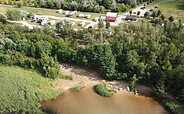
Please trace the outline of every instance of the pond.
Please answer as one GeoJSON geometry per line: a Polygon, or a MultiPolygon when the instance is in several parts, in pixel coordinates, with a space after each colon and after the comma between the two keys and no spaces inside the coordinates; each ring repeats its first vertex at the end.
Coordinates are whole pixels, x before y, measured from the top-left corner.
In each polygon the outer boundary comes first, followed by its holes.
{"type": "Polygon", "coordinates": [[[59,96],[55,99],[47,101],[42,102],[42,104],[45,108],[54,112],[58,114],[167,114],[167,113],[163,107],[157,101],[152,98],[143,96],[139,96],[135,95],[132,93],[125,92],[125,91],[114,94],[112,97],[103,97],[97,94],[92,88],[88,87],[76,92],[77,91],[68,91],[64,93],[65,94],[59,96]]]}

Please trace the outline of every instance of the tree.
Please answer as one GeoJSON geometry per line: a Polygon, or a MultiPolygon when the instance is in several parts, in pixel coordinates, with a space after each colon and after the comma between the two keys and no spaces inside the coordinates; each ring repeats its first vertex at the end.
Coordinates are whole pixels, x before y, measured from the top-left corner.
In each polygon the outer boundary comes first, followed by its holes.
{"type": "Polygon", "coordinates": [[[165,76],[161,76],[161,77],[156,84],[154,89],[156,94],[160,97],[164,97],[163,96],[165,93],[165,76]]]}
{"type": "Polygon", "coordinates": [[[21,8],[22,6],[22,5],[19,1],[17,4],[17,8],[21,8]]]}
{"type": "Polygon", "coordinates": [[[140,15],[140,11],[138,11],[137,14],[138,17],[140,15]]]}
{"type": "Polygon", "coordinates": [[[159,17],[163,20],[165,20],[165,16],[163,14],[159,17]]]}
{"type": "Polygon", "coordinates": [[[102,21],[99,21],[98,26],[100,34],[100,42],[103,43],[104,42],[103,35],[103,31],[102,33],[104,26],[104,25],[102,21]]]}
{"type": "Polygon", "coordinates": [[[155,18],[157,16],[155,10],[152,14],[152,17],[155,18]]]}
{"type": "Polygon", "coordinates": [[[129,14],[132,15],[132,10],[131,11],[130,9],[129,14]]]}
{"type": "Polygon", "coordinates": [[[60,2],[56,2],[56,8],[59,9],[61,8],[61,3],[60,2]]]}
{"type": "Polygon", "coordinates": [[[134,91],[132,92],[136,93],[136,88],[135,90],[136,84],[136,83],[138,80],[138,79],[135,74],[134,75],[131,79],[130,86],[130,91],[134,91]]]}
{"type": "Polygon", "coordinates": [[[47,7],[52,9],[54,6],[54,5],[53,1],[47,1],[47,7]]]}
{"type": "Polygon", "coordinates": [[[106,28],[107,30],[110,26],[110,23],[107,19],[106,21],[106,28]]]}
{"type": "Polygon", "coordinates": [[[170,22],[173,22],[174,20],[173,16],[171,16],[168,18],[170,22]]]}
{"type": "Polygon", "coordinates": [[[6,20],[5,15],[4,17],[1,13],[0,15],[0,22],[5,23],[6,23],[6,20]]]}
{"type": "Polygon", "coordinates": [[[102,5],[103,3],[103,5],[106,9],[110,9],[111,4],[112,4],[111,0],[103,0],[102,5]]]}
{"type": "Polygon", "coordinates": [[[162,13],[161,9],[160,11],[159,9],[157,12],[157,17],[159,17],[162,13]]]}
{"type": "Polygon", "coordinates": [[[150,14],[146,11],[144,15],[144,17],[146,17],[150,14]]]}

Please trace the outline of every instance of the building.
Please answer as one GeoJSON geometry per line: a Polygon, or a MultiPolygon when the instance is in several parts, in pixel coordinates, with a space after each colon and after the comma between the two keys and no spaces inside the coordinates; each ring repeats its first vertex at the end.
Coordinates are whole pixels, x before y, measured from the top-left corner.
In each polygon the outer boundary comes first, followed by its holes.
{"type": "Polygon", "coordinates": [[[108,20],[110,22],[115,22],[117,18],[118,14],[117,13],[107,12],[106,16],[106,20],[108,20]]]}
{"type": "Polygon", "coordinates": [[[100,21],[104,21],[102,22],[106,21],[106,17],[105,16],[101,16],[100,19],[100,21]]]}
{"type": "Polygon", "coordinates": [[[134,16],[126,16],[125,20],[128,21],[136,21],[136,17],[134,16]]]}
{"type": "Polygon", "coordinates": [[[37,21],[41,18],[41,17],[37,15],[33,15],[32,20],[37,21]]]}
{"type": "Polygon", "coordinates": [[[85,25],[85,22],[82,22],[78,25],[82,27],[85,25]]]}
{"type": "Polygon", "coordinates": [[[84,14],[79,14],[78,17],[80,18],[84,18],[84,14]]]}
{"type": "Polygon", "coordinates": [[[56,11],[59,13],[62,13],[62,9],[60,9],[56,11]]]}
{"type": "Polygon", "coordinates": [[[99,17],[95,17],[94,21],[97,22],[99,21],[99,17]]]}
{"type": "Polygon", "coordinates": [[[69,16],[70,17],[74,16],[77,12],[78,11],[74,11],[70,13],[69,16]]]}
{"type": "Polygon", "coordinates": [[[65,11],[64,14],[67,15],[69,14],[69,11],[65,11]]]}
{"type": "Polygon", "coordinates": [[[91,16],[92,15],[85,15],[85,16],[88,20],[91,16]]]}
{"type": "Polygon", "coordinates": [[[54,25],[55,24],[55,20],[53,20],[49,21],[50,26],[51,25],[54,25]]]}

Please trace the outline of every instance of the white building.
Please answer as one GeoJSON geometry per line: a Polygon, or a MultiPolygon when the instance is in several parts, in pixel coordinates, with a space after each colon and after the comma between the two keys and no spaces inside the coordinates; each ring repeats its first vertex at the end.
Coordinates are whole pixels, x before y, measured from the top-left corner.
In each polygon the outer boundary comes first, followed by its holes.
{"type": "Polygon", "coordinates": [[[97,22],[99,21],[99,17],[95,17],[94,21],[97,22]]]}
{"type": "Polygon", "coordinates": [[[106,17],[105,16],[101,16],[100,19],[102,21],[106,21],[106,17]]]}
{"type": "Polygon", "coordinates": [[[62,13],[62,9],[60,9],[56,11],[59,13],[62,13]]]}
{"type": "Polygon", "coordinates": [[[85,15],[85,16],[88,20],[91,16],[92,15],[85,15]]]}
{"type": "Polygon", "coordinates": [[[74,26],[76,22],[72,22],[71,26],[74,26]]]}
{"type": "Polygon", "coordinates": [[[49,21],[50,26],[51,25],[54,25],[55,24],[55,20],[53,20],[49,21]]]}
{"type": "Polygon", "coordinates": [[[82,22],[78,25],[82,27],[85,25],[85,22],[82,22]]]}
{"type": "Polygon", "coordinates": [[[76,14],[77,12],[78,11],[74,11],[69,14],[70,17],[76,14]]]}
{"type": "Polygon", "coordinates": [[[33,15],[32,19],[35,21],[37,21],[42,17],[38,15],[37,15],[33,15]]]}
{"type": "Polygon", "coordinates": [[[47,21],[43,21],[40,23],[43,27],[43,25],[47,24],[47,21]]]}
{"type": "Polygon", "coordinates": [[[64,14],[67,15],[69,14],[69,11],[65,11],[64,14]]]}
{"type": "Polygon", "coordinates": [[[84,16],[84,14],[79,14],[78,16],[79,18],[83,18],[84,16]]]}

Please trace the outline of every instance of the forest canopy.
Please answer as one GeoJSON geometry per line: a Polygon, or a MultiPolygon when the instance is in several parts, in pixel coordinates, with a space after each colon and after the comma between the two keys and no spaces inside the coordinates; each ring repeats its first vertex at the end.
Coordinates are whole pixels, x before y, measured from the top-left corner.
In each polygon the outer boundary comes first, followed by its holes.
{"type": "Polygon", "coordinates": [[[111,80],[125,80],[130,81],[133,77],[136,79],[136,83],[141,83],[153,87],[157,95],[161,97],[165,96],[167,92],[172,93],[182,104],[184,101],[184,60],[184,28],[181,22],[172,22],[168,20],[163,20],[164,25],[157,24],[152,25],[151,23],[144,21],[137,25],[129,24],[123,24],[113,28],[107,27],[103,23],[99,24],[98,29],[89,28],[76,31],[71,28],[70,23],[61,24],[61,23],[56,24],[56,28],[55,30],[48,27],[30,29],[16,25],[5,23],[0,23],[0,63],[7,65],[14,65],[29,69],[35,69],[46,77],[54,79],[60,77],[60,62],[67,62],[82,65],[86,67],[96,69],[104,79],[111,80]],[[110,30],[113,34],[108,34],[110,30]]]}

